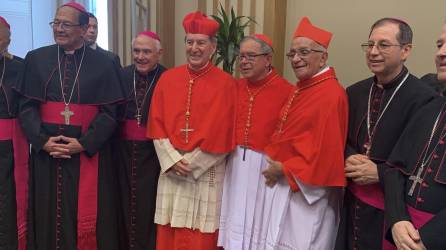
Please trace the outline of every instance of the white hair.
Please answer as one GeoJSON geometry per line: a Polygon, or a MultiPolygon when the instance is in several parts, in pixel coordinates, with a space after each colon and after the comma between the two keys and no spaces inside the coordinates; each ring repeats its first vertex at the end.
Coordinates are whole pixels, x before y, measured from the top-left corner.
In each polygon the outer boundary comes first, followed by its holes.
{"type": "MultiPolygon", "coordinates": [[[[154,41],[155,42],[155,46],[158,52],[159,51],[163,48],[162,47],[160,41],[156,39],[146,36],[148,38],[154,41]]],[[[133,38],[131,42],[132,46],[133,49],[134,45],[136,38],[140,37],[138,36],[137,36],[133,38]]]]}

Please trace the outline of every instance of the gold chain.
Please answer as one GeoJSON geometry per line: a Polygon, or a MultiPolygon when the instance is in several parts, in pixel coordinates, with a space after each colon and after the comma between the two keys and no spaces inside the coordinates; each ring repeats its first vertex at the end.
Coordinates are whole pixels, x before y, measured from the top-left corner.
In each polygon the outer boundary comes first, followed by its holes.
{"type": "Polygon", "coordinates": [[[255,99],[258,94],[265,88],[271,84],[273,80],[274,80],[279,76],[277,75],[276,75],[260,87],[256,92],[252,93],[250,88],[249,87],[247,83],[246,85],[246,89],[248,93],[249,97],[248,102],[249,100],[248,108],[248,112],[247,117],[244,134],[244,141],[245,147],[248,147],[249,130],[252,125],[251,123],[252,121],[252,111],[254,104],[255,99]]]}
{"type": "Polygon", "coordinates": [[[307,86],[301,87],[303,88],[298,88],[298,87],[294,90],[293,94],[289,96],[288,102],[285,108],[280,120],[279,121],[278,128],[277,130],[280,135],[283,131],[283,127],[288,118],[289,112],[293,103],[294,99],[299,95],[302,90],[309,88],[331,78],[336,78],[333,76],[329,76],[313,83],[307,86]]]}

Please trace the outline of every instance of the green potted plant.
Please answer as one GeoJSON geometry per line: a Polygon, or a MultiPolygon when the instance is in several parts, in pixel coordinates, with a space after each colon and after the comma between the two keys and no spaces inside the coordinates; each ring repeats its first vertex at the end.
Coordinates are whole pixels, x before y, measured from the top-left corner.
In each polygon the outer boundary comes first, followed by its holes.
{"type": "Polygon", "coordinates": [[[218,65],[221,63],[223,64],[223,70],[233,75],[234,70],[234,66],[236,59],[237,52],[239,51],[239,46],[240,42],[244,36],[244,29],[252,22],[256,23],[253,18],[245,16],[236,16],[232,6],[231,9],[231,14],[229,17],[222,6],[220,3],[220,7],[218,10],[218,15],[211,15],[211,17],[217,21],[221,25],[216,35],[217,41],[217,50],[215,55],[215,64],[218,65]]]}

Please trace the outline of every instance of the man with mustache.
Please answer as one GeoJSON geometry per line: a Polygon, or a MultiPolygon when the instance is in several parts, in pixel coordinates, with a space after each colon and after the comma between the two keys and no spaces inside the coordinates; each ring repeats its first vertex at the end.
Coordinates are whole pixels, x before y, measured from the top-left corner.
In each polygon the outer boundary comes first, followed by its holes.
{"type": "MultiPolygon", "coordinates": [[[[393,239],[397,249],[423,250],[428,249],[446,249],[446,240],[444,236],[444,229],[446,225],[446,180],[445,158],[446,146],[445,142],[446,128],[446,97],[438,97],[418,111],[399,139],[385,165],[388,169],[384,176],[386,210],[385,210],[388,233],[388,239],[393,239]]],[[[436,43],[438,50],[435,58],[438,79],[446,84],[446,25],[443,25],[442,31],[436,43]]]]}
{"type": "Polygon", "coordinates": [[[112,164],[109,140],[117,125],[117,103],[124,101],[124,92],[121,85],[119,68],[109,57],[90,48],[83,42],[88,23],[88,15],[83,6],[74,2],[70,2],[58,8],[54,19],[50,24],[53,30],[54,38],[56,44],[30,51],[26,57],[23,77],[18,85],[17,90],[21,95],[19,116],[21,124],[28,139],[31,144],[29,224],[28,244],[30,249],[118,249],[119,245],[116,171],[112,164]]]}
{"type": "Polygon", "coordinates": [[[265,232],[264,246],[257,249],[333,249],[335,237],[335,230],[339,222],[338,214],[342,197],[342,187],[346,185],[343,170],[343,155],[347,130],[348,109],[347,98],[344,90],[337,80],[334,69],[327,65],[328,54],[327,50],[332,36],[330,32],[314,26],[306,16],[300,22],[294,34],[290,49],[287,56],[290,61],[298,81],[281,111],[277,127],[272,137],[272,141],[266,148],[268,167],[262,172],[269,188],[265,197],[270,200],[263,210],[265,225],[261,228],[265,232]]]}
{"type": "Polygon", "coordinates": [[[227,250],[258,249],[258,243],[261,238],[261,228],[264,221],[261,210],[264,206],[266,186],[261,173],[267,165],[263,148],[270,142],[270,138],[275,129],[280,110],[286,101],[293,86],[279,75],[272,66],[273,47],[272,42],[267,36],[260,34],[244,37],[241,43],[238,57],[240,70],[243,78],[238,81],[236,136],[237,146],[236,151],[231,154],[226,167],[219,235],[219,244],[227,250]]]}
{"type": "Polygon", "coordinates": [[[235,147],[236,83],[232,77],[212,64],[211,57],[216,50],[217,41],[215,36],[219,27],[218,23],[198,11],[188,14],[183,20],[183,26],[186,33],[185,45],[187,64],[166,71],[161,77],[156,87],[151,103],[147,136],[153,140],[161,166],[161,171],[158,183],[155,218],[157,225],[157,249],[162,250],[180,249],[207,250],[217,249],[217,240],[226,156],[235,147]]]}
{"type": "Polygon", "coordinates": [[[13,55],[8,52],[8,47],[11,41],[11,28],[8,22],[4,18],[0,16],[0,205],[0,248],[5,249],[19,249],[21,250],[26,248],[26,234],[27,226],[26,222],[27,206],[27,183],[28,179],[27,153],[28,145],[21,131],[17,120],[18,102],[18,96],[12,89],[16,84],[23,67],[23,60],[13,55]]]}
{"type": "Polygon", "coordinates": [[[345,174],[350,180],[346,191],[336,246],[336,250],[355,249],[379,249],[384,248],[386,243],[382,240],[384,224],[384,198],[381,185],[382,177],[386,170],[381,164],[387,160],[395,144],[409,121],[418,109],[431,100],[436,94],[429,86],[411,74],[404,65],[412,50],[412,31],[410,27],[405,21],[394,18],[383,18],[373,23],[367,42],[361,44],[366,56],[366,63],[374,76],[358,82],[347,88],[347,92],[349,99],[349,128],[345,156],[345,174]]]}
{"type": "Polygon", "coordinates": [[[119,130],[119,140],[116,145],[116,161],[121,192],[121,200],[125,225],[125,249],[155,249],[156,237],[156,227],[154,223],[154,219],[157,185],[160,167],[152,140],[146,138],[146,125],[148,121],[148,112],[154,90],[161,75],[166,69],[159,62],[163,51],[159,37],[155,32],[146,31],[138,34],[132,41],[133,64],[124,68],[122,72],[123,82],[128,90],[126,103],[121,106],[119,130]]]}

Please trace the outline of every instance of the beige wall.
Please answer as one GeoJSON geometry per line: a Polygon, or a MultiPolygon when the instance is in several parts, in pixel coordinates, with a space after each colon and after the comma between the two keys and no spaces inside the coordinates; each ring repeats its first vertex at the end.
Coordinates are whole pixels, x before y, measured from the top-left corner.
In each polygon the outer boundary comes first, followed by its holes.
{"type": "MultiPolygon", "coordinates": [[[[378,0],[374,1],[342,0],[331,1],[315,0],[288,0],[285,48],[286,52],[289,48],[291,36],[298,22],[302,16],[309,16],[313,23],[334,33],[334,36],[329,48],[329,64],[335,67],[339,79],[346,86],[371,75],[365,63],[365,57],[359,45],[368,39],[369,28],[376,19],[388,16],[402,18],[410,24],[414,33],[414,48],[406,65],[413,74],[420,76],[429,72],[435,72],[435,67],[433,59],[436,48],[435,43],[446,17],[446,1],[442,0],[417,1],[397,0],[378,0]]],[[[287,59],[285,59],[285,66],[284,76],[292,82],[296,81],[287,59]]]]}
{"type": "MultiPolygon", "coordinates": [[[[271,13],[278,17],[286,15],[286,32],[284,41],[273,40],[274,44],[283,43],[285,52],[288,51],[291,37],[298,22],[302,16],[309,16],[313,23],[334,33],[334,36],[329,48],[329,64],[335,68],[341,82],[346,86],[371,75],[365,63],[365,57],[360,47],[361,43],[367,41],[370,26],[376,20],[382,17],[388,16],[401,18],[408,21],[414,32],[414,49],[407,63],[409,70],[417,76],[421,76],[426,73],[435,71],[433,60],[435,49],[435,42],[443,24],[446,19],[446,0],[417,1],[397,0],[377,0],[373,2],[353,0],[339,0],[333,1],[317,0],[175,0],[174,17],[166,17],[174,21],[174,32],[168,36],[173,40],[174,54],[172,61],[176,65],[185,64],[184,43],[184,31],[182,27],[182,19],[186,14],[199,8],[204,8],[207,15],[211,15],[220,1],[224,7],[233,6],[236,12],[241,8],[239,15],[246,15],[253,16],[257,22],[252,29],[248,29],[246,33],[264,33],[264,23],[268,18],[265,13],[269,12],[264,8],[272,1],[283,1],[287,3],[286,13],[271,13]]],[[[296,81],[287,59],[283,57],[284,65],[284,75],[291,83],[296,81]]],[[[155,31],[156,8],[156,2],[164,0],[150,0],[151,9],[150,26],[155,31]]]]}

